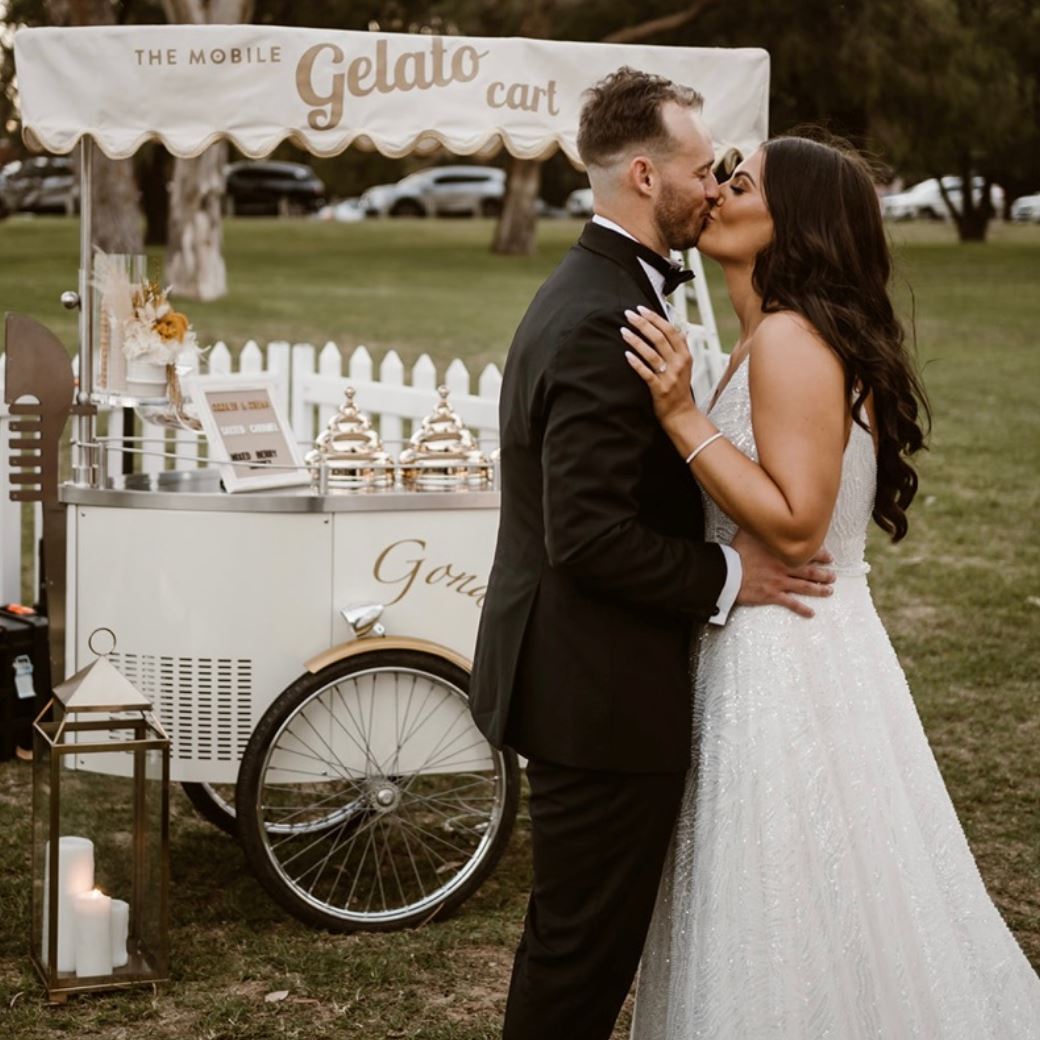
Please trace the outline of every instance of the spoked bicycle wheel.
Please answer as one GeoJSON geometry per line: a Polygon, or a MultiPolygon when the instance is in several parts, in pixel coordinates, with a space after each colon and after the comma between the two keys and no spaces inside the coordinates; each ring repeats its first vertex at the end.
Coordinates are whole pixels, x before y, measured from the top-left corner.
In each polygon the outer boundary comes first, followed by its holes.
{"type": "MultiPolygon", "coordinates": [[[[238,835],[235,784],[181,781],[181,788],[201,817],[235,839],[238,835]]],[[[324,817],[317,815],[306,823],[280,825],[274,822],[268,823],[268,828],[277,832],[299,831],[306,827],[316,830],[337,824],[343,815],[331,812],[324,817]]]]}
{"type": "Polygon", "coordinates": [[[493,748],[477,730],[468,711],[468,672],[446,658],[424,651],[376,646],[295,681],[272,704],[252,734],[239,770],[236,801],[239,837],[257,877],[279,904],[305,923],[337,931],[393,930],[447,915],[469,897],[490,874],[506,847],[518,807],[519,773],[515,754],[493,748]]]}
{"type": "Polygon", "coordinates": [[[181,782],[181,788],[200,816],[232,837],[237,837],[237,832],[234,784],[218,784],[206,782],[181,782]]]}

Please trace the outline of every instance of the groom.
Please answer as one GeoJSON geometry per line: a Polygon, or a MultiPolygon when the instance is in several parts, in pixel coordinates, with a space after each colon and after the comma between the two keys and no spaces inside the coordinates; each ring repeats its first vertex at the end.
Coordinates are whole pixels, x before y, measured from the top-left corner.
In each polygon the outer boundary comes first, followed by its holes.
{"type": "Polygon", "coordinates": [[[651,917],[663,862],[679,807],[691,751],[690,635],[694,622],[724,623],[732,604],[778,603],[809,614],[790,592],[805,592],[824,577],[814,566],[792,573],[743,533],[732,548],[705,543],[699,488],[654,418],[648,390],[628,366],[619,332],[625,309],[643,305],[665,315],[665,297],[683,276],[668,260],[669,250],[692,248],[718,195],[711,138],[700,118],[701,95],[662,78],[623,67],[591,89],[582,112],[577,144],[594,192],[596,216],[529,306],[510,348],[500,396],[502,512],[496,551],[478,636],[470,696],[476,724],[495,746],[507,745],[528,758],[534,879],[523,935],[514,964],[504,1027],[504,1040],[607,1040],[632,982],[651,917]]]}

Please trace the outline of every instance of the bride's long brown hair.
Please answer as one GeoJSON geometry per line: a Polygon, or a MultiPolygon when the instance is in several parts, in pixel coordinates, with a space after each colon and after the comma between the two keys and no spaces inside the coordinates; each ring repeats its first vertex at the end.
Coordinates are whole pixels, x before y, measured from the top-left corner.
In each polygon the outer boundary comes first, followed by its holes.
{"type": "Polygon", "coordinates": [[[898,542],[908,530],[906,512],[918,489],[918,476],[908,458],[923,447],[930,420],[928,401],[901,323],[895,314],[888,291],[892,260],[868,163],[850,148],[803,137],[788,136],[772,139],[764,145],[763,189],[774,227],[773,242],[757,256],[752,282],[766,312],[789,310],[805,317],[841,359],[854,422],[869,428],[862,410],[868,395],[872,401],[877,442],[877,482],[873,519],[898,542]]]}

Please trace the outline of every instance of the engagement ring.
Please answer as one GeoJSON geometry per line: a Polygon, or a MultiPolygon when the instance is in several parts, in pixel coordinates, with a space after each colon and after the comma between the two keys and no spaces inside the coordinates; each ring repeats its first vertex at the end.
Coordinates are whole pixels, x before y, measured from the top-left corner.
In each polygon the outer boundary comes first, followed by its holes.
{"type": "Polygon", "coordinates": [[[657,370],[657,374],[664,374],[667,370],[667,364],[662,364],[657,370]]]}

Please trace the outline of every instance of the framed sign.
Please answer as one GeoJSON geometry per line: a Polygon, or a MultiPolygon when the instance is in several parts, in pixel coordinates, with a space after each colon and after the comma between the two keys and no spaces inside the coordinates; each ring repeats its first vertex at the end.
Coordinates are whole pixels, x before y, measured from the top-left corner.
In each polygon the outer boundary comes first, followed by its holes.
{"type": "Polygon", "coordinates": [[[196,408],[210,447],[210,463],[218,466],[226,491],[234,492],[307,483],[309,479],[298,445],[277,400],[274,377],[264,374],[241,373],[234,375],[190,375],[184,382],[196,408]]]}

